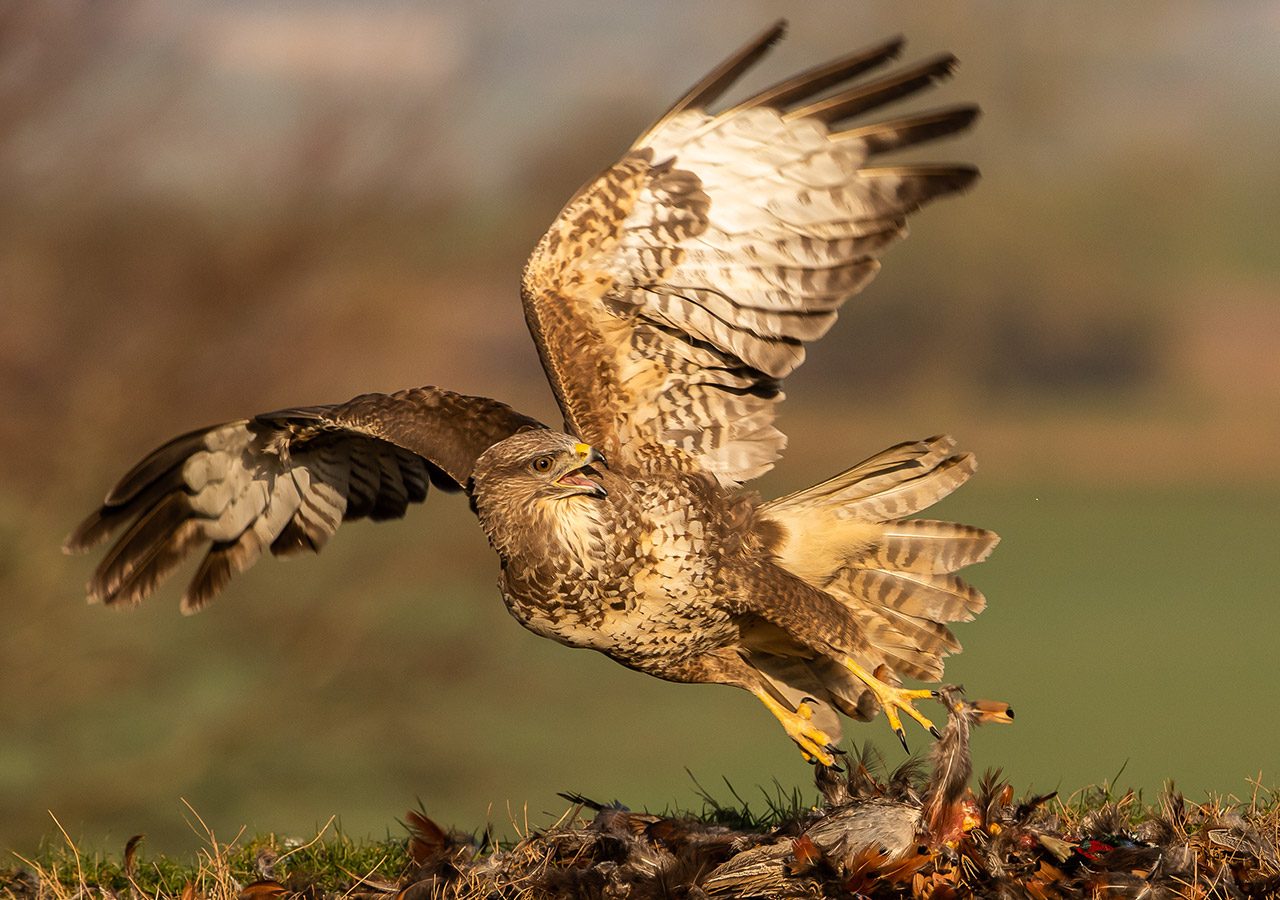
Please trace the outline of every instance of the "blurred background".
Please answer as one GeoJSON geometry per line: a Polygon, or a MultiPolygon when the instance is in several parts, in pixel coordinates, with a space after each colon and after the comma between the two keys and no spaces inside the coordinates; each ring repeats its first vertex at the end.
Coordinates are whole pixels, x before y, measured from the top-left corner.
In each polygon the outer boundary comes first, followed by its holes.
{"type": "MultiPolygon", "coordinates": [[[[922,155],[978,163],[986,176],[973,193],[932,207],[790,383],[781,423],[793,447],[758,489],[770,496],[813,483],[894,442],[948,430],[979,455],[981,471],[939,514],[997,529],[1005,540],[992,560],[970,573],[990,600],[947,672],[974,694],[1012,701],[1018,724],[980,734],[976,767],[1001,766],[1019,789],[1074,791],[1104,780],[1153,792],[1169,777],[1194,798],[1276,785],[1280,540],[1280,262],[1277,243],[1280,8],[1267,2],[1123,4],[665,2],[650,4],[407,2],[281,4],[60,0],[0,7],[0,589],[0,846],[29,852],[61,821],[81,846],[118,848],[136,831],[164,851],[195,847],[179,798],[186,798],[224,840],[242,827],[308,837],[333,813],[349,834],[384,836],[417,797],[438,821],[468,829],[546,824],[562,789],[651,809],[699,804],[689,773],[726,801],[725,778],[749,801],[774,783],[809,788],[810,770],[753,697],[725,688],[668,685],[525,633],[501,607],[494,559],[462,500],[440,495],[399,523],[348,525],[319,558],[258,564],[197,618],[176,611],[184,571],[148,605],[122,613],[83,605],[92,560],[60,555],[61,539],[139,456],[178,432],[259,411],[429,383],[502,398],[548,422],[558,421],[517,304],[523,258],[564,201],[708,68],[780,14],[792,19],[791,35],[749,79],[744,91],[896,32],[909,36],[908,60],[951,49],[963,60],[957,78],[916,106],[977,100],[986,112],[975,133],[922,155]]],[[[903,758],[881,719],[848,732],[903,758]]]]}

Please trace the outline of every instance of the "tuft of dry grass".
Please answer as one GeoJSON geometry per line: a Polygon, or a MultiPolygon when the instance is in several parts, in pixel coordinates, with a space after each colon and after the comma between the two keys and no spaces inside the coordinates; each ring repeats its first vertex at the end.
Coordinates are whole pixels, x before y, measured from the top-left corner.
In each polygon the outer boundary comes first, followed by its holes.
{"type": "Polygon", "coordinates": [[[797,796],[776,792],[757,813],[729,787],[734,800],[724,804],[705,791],[701,812],[649,814],[565,794],[571,805],[557,820],[540,829],[513,815],[519,837],[509,844],[441,828],[421,810],[406,813],[403,840],[353,842],[328,822],[306,843],[271,835],[222,841],[189,804],[189,821],[204,843],[193,862],[144,858],[140,835],[130,839],[119,860],[82,853],[54,817],[61,842],[0,872],[0,896],[25,900],[273,900],[284,897],[416,900],[579,898],[898,897],[938,900],[957,896],[1262,898],[1280,894],[1280,792],[1257,784],[1248,801],[1217,797],[1193,804],[1169,786],[1152,805],[1131,791],[1116,795],[1107,784],[1062,799],[1054,795],[1018,798],[996,770],[957,800],[951,830],[930,835],[919,820],[930,779],[918,764],[886,774],[867,751],[849,758],[846,772],[818,770],[822,802],[807,805],[797,796]],[[895,827],[907,823],[907,843],[894,845],[895,827]]]}
{"type": "Polygon", "coordinates": [[[61,840],[31,857],[13,854],[19,865],[0,869],[0,897],[28,900],[86,900],[93,897],[114,900],[266,900],[278,896],[345,897],[360,889],[390,891],[407,870],[407,841],[356,841],[338,831],[332,817],[306,842],[270,834],[247,838],[242,829],[228,841],[221,841],[196,810],[184,799],[190,825],[203,842],[194,860],[182,861],[164,858],[144,859],[144,835],[132,835],[119,859],[82,852],[51,812],[61,840]]]}

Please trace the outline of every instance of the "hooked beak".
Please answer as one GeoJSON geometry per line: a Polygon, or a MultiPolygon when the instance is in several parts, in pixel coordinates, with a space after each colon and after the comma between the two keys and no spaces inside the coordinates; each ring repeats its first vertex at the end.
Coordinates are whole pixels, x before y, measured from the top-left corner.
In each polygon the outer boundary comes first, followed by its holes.
{"type": "Polygon", "coordinates": [[[603,486],[585,475],[584,470],[595,462],[607,467],[604,456],[594,448],[584,443],[577,443],[573,449],[579,465],[561,475],[556,481],[559,485],[573,489],[574,493],[586,494],[598,498],[603,498],[607,496],[607,492],[603,486]]]}
{"type": "Polygon", "coordinates": [[[599,463],[607,468],[608,464],[604,456],[592,446],[580,442],[575,444],[574,451],[578,458],[582,461],[582,465],[589,465],[595,463],[599,463]]]}

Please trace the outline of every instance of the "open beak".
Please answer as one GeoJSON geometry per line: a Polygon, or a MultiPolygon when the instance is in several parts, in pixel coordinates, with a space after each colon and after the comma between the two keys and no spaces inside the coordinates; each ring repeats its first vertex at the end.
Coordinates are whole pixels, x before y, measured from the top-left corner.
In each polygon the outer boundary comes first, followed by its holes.
{"type": "Polygon", "coordinates": [[[607,497],[607,492],[602,485],[588,477],[583,471],[596,462],[607,467],[604,456],[594,448],[584,443],[577,443],[573,449],[579,465],[569,470],[556,479],[557,484],[574,489],[575,493],[587,494],[599,498],[607,497]]]}

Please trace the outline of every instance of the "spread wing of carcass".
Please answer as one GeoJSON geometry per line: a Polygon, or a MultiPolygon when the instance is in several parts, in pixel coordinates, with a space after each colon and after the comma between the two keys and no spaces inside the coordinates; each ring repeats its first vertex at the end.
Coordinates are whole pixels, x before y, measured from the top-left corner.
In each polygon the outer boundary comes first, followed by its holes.
{"type": "Polygon", "coordinates": [[[855,119],[928,87],[953,71],[955,58],[945,55],[875,78],[858,78],[897,57],[903,42],[897,39],[816,67],[716,113],[707,108],[782,35],[781,22],[756,38],[696,85],[636,141],[625,157],[574,196],[541,240],[525,268],[522,292],[526,316],[569,430],[624,462],[643,466],[654,444],[679,447],[726,485],[767,472],[786,444],[773,422],[782,380],[804,360],[805,344],[825,335],[841,306],[875,275],[884,249],[905,235],[907,216],[929,200],[965,189],[978,175],[969,165],[881,165],[880,155],[962,130],[975,119],[977,108],[967,104],[858,125],[855,119]]]}
{"type": "Polygon", "coordinates": [[[190,432],[154,450],[125,475],[96,510],[66,540],[67,552],[85,552],[122,530],[87,584],[90,600],[105,603],[137,603],[150,594],[190,553],[206,552],[182,599],[183,612],[196,612],[237,573],[246,569],[267,552],[277,555],[319,551],[344,521],[366,517],[377,520],[403,517],[409,504],[423,501],[431,484],[448,491],[465,487],[476,459],[490,446],[524,428],[544,426],[497,401],[426,387],[389,394],[365,394],[341,404],[286,409],[190,432]]]}

